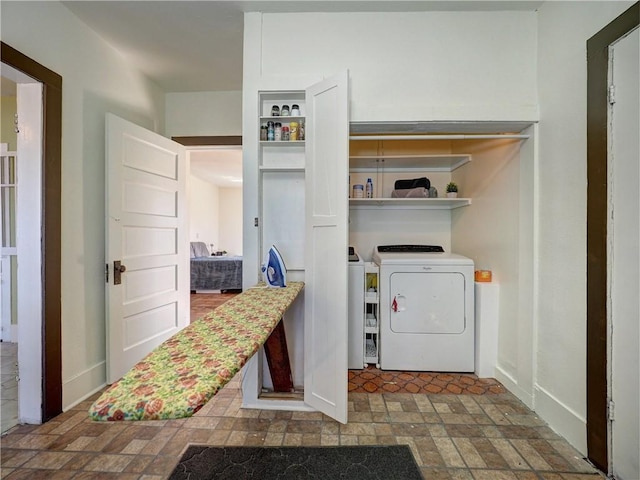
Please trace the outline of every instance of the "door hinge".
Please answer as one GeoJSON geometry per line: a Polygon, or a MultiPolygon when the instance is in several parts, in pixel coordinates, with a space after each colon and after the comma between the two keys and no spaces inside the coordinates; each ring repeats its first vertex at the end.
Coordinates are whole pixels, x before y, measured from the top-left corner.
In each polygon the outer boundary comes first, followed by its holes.
{"type": "Polygon", "coordinates": [[[609,104],[614,104],[615,102],[615,85],[610,85],[608,88],[608,98],[609,104]]]}
{"type": "Polygon", "coordinates": [[[109,281],[109,263],[105,264],[105,282],[108,283],[109,281]]]}
{"type": "Polygon", "coordinates": [[[259,221],[258,217],[255,217],[254,220],[254,226],[257,227],[259,226],[259,221]]]}
{"type": "Polygon", "coordinates": [[[615,404],[613,400],[610,400],[608,404],[608,410],[607,414],[608,418],[609,421],[613,421],[615,420],[614,413],[615,404]]]}

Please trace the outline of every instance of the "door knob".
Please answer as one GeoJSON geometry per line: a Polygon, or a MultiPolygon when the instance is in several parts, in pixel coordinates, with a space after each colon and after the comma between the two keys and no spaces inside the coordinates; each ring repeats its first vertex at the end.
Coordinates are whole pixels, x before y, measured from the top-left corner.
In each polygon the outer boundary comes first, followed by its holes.
{"type": "Polygon", "coordinates": [[[114,261],[114,285],[117,285],[121,284],[121,274],[125,272],[126,270],[126,266],[121,264],[121,261],[117,260],[118,261],[114,261]]]}

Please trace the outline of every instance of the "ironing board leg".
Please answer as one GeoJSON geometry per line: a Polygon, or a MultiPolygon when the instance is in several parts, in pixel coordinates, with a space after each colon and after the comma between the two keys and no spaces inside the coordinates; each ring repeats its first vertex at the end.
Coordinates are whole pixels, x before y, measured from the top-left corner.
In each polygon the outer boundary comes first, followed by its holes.
{"type": "Polygon", "coordinates": [[[274,392],[291,392],[294,390],[284,327],[282,318],[278,323],[273,331],[268,338],[264,345],[268,364],[274,389],[274,392]]]}

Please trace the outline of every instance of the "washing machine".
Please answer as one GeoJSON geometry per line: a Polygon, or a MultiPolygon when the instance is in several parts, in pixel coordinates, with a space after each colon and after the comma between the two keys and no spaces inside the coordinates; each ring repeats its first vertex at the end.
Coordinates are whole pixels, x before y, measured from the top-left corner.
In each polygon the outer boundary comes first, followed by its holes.
{"type": "Polygon", "coordinates": [[[380,268],[379,290],[380,298],[380,365],[383,370],[402,370],[457,372],[474,372],[474,265],[472,259],[459,255],[445,252],[441,246],[425,245],[386,245],[376,247],[373,254],[373,260],[380,268]]]}

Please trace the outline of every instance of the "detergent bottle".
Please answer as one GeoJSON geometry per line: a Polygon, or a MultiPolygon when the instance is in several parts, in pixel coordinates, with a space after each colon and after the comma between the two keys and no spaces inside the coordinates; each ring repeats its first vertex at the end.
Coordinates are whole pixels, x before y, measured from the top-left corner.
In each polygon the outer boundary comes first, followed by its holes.
{"type": "Polygon", "coordinates": [[[366,188],[366,198],[373,198],[373,186],[372,179],[370,178],[367,179],[366,188]]]}

